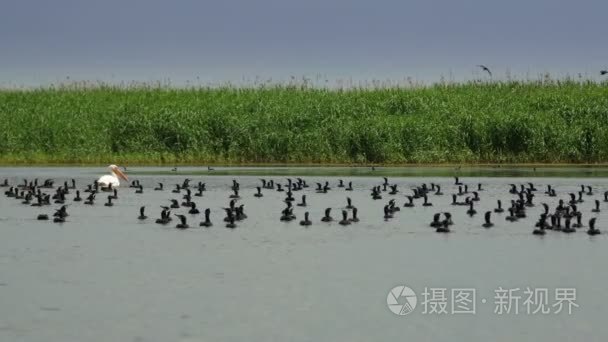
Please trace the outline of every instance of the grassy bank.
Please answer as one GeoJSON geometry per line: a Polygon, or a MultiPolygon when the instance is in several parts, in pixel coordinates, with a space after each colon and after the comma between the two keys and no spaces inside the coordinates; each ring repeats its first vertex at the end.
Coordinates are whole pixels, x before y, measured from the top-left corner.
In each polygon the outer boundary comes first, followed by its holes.
{"type": "Polygon", "coordinates": [[[208,163],[384,163],[391,164],[414,163],[592,163],[608,161],[608,84],[551,81],[442,85],[409,89],[371,89],[331,90],[282,86],[251,89],[222,88],[218,89],[179,89],[146,87],[122,88],[101,86],[93,88],[70,87],[32,90],[0,90],[0,163],[105,163],[109,162],[139,164],[208,163]]]}

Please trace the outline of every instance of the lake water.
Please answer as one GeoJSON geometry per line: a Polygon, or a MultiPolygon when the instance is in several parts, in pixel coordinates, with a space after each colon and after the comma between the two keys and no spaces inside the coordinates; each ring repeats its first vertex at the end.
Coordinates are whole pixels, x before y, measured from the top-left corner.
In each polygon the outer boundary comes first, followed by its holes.
{"type": "MultiPolygon", "coordinates": [[[[138,179],[144,186],[144,194],[136,194],[133,188],[121,187],[114,207],[103,207],[106,195],[100,193],[94,207],[72,202],[75,191],[67,195],[69,216],[64,224],[35,220],[39,213],[51,214],[60,206],[30,207],[13,198],[0,197],[0,341],[362,341],[411,340],[502,341],[607,340],[608,327],[604,322],[608,309],[608,298],[603,287],[608,281],[604,263],[608,260],[608,204],[601,202],[602,213],[591,213],[595,199],[603,200],[603,192],[608,190],[604,170],[590,169],[511,170],[391,169],[275,169],[181,168],[175,173],[168,168],[128,168],[129,180],[138,179]],[[589,237],[584,227],[572,234],[550,231],[543,238],[531,234],[544,202],[554,208],[560,198],[568,201],[568,193],[578,191],[581,184],[592,186],[595,192],[579,205],[585,226],[592,216],[605,234],[589,237]],[[162,206],[183,196],[169,191],[186,177],[207,183],[203,197],[192,197],[201,211],[210,207],[213,228],[198,228],[202,215],[186,215],[193,229],[175,230],[176,219],[166,227],[154,223],[162,206]],[[294,193],[297,203],[305,193],[313,225],[305,229],[298,224],[305,209],[295,208],[297,220],[287,223],[279,221],[286,193],[264,189],[262,198],[253,197],[261,175],[285,185],[287,177],[302,176],[311,187],[294,193]],[[512,223],[505,220],[506,214],[492,214],[494,228],[482,229],[484,211],[493,209],[500,198],[506,208],[515,196],[508,192],[510,183],[520,184],[530,182],[536,185],[535,207],[527,208],[527,218],[512,223]],[[450,175],[456,172],[472,191],[482,182],[481,201],[476,204],[477,215],[469,218],[466,206],[451,206],[451,194],[458,191],[450,175]],[[222,222],[233,178],[241,183],[241,200],[248,218],[231,231],[222,222]],[[394,315],[386,304],[390,289],[404,284],[416,292],[418,305],[409,315],[394,315]],[[428,197],[433,206],[402,208],[412,187],[433,183],[440,184],[445,195],[428,197]],[[339,219],[347,197],[351,197],[362,221],[349,226],[320,222],[325,207],[331,207],[333,219],[339,219]],[[475,289],[475,313],[452,314],[452,290],[475,289]],[[549,313],[527,313],[525,288],[547,289],[549,313]],[[435,212],[451,211],[455,223],[450,234],[438,234],[429,224],[435,212]],[[369,189],[382,183],[384,174],[401,190],[396,196],[383,192],[383,199],[373,201],[369,189]],[[557,312],[555,291],[576,290],[573,312],[557,312]],[[435,308],[446,302],[446,314],[431,313],[432,301],[424,303],[424,291],[446,289],[446,301],[434,295],[435,308]],[[513,291],[511,313],[498,314],[500,289],[513,291]],[[382,208],[392,198],[401,208],[392,220],[384,221],[382,208]],[[333,188],[326,194],[315,193],[315,183],[328,180],[333,188]],[[354,183],[352,193],[336,187],[340,178],[354,183]],[[148,221],[137,220],[139,206],[147,205],[148,221]],[[543,194],[548,183],[556,189],[558,196],[551,198],[543,194]],[[152,191],[157,182],[165,183],[165,191],[152,191]]],[[[53,178],[57,186],[74,177],[80,190],[107,171],[103,168],[0,168],[0,178],[14,185],[26,180],[53,178]]],[[[186,207],[173,212],[187,213],[186,207]]]]}

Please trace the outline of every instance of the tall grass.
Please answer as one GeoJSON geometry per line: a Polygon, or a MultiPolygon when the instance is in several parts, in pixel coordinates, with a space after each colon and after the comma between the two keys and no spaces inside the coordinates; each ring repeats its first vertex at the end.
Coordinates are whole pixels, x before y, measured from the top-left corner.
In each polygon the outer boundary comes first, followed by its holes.
{"type": "Polygon", "coordinates": [[[0,163],[143,163],[147,164],[180,163],[400,163],[557,162],[588,163],[608,161],[608,83],[564,81],[512,82],[448,84],[412,88],[330,89],[290,86],[177,89],[164,87],[60,87],[29,90],[0,90],[0,163]]]}

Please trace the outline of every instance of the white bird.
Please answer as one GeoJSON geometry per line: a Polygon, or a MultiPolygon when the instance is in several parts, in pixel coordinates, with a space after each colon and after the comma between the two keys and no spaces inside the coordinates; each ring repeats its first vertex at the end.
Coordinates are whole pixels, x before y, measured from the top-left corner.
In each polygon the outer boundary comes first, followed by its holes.
{"type": "Polygon", "coordinates": [[[116,188],[120,186],[119,178],[125,181],[129,181],[127,177],[116,165],[111,165],[107,168],[109,168],[111,174],[102,176],[98,179],[98,183],[102,188],[111,186],[112,188],[116,188]]]}

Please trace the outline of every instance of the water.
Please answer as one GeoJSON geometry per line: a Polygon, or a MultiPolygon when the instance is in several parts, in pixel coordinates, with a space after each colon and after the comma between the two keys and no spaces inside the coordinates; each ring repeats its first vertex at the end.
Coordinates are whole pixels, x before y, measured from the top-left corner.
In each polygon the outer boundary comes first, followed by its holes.
{"type": "MultiPolygon", "coordinates": [[[[593,185],[595,194],[578,206],[586,223],[593,216],[598,217],[598,227],[608,233],[604,212],[592,215],[593,199],[601,199],[608,188],[605,178],[577,178],[573,171],[558,178],[462,177],[471,189],[483,182],[482,201],[476,205],[477,215],[471,218],[465,214],[467,207],[448,205],[456,189],[450,177],[390,177],[389,182],[399,184],[400,194],[373,201],[368,189],[383,182],[379,175],[319,176],[328,170],[288,169],[288,174],[301,174],[312,187],[293,194],[297,201],[306,193],[313,225],[307,229],[297,225],[305,210],[296,207],[297,222],[279,222],[284,193],[263,189],[264,198],[253,198],[260,176],[243,175],[242,169],[223,169],[210,172],[184,168],[178,169],[129,169],[130,179],[139,179],[145,188],[143,194],[135,194],[132,188],[120,188],[115,207],[104,207],[105,194],[99,194],[95,207],[69,201],[67,222],[59,224],[34,220],[39,213],[51,214],[58,205],[40,208],[21,205],[21,201],[0,196],[0,341],[177,341],[242,340],[260,341],[385,340],[406,338],[416,340],[485,340],[510,341],[518,338],[543,341],[580,339],[606,340],[608,329],[603,322],[608,301],[602,285],[608,281],[604,268],[607,234],[589,237],[583,227],[571,235],[550,231],[542,239],[530,233],[544,201],[554,207],[559,198],[568,199],[567,193],[577,191],[581,184],[593,185]],[[208,189],[202,198],[193,197],[200,210],[211,207],[214,227],[179,230],[172,224],[163,227],[152,222],[159,216],[159,206],[183,195],[170,193],[174,183],[181,183],[187,173],[193,184],[203,180],[208,189]],[[425,287],[446,289],[463,288],[476,289],[476,314],[450,314],[450,300],[447,306],[448,314],[423,314],[422,295],[425,287]],[[506,207],[513,196],[507,192],[510,183],[519,183],[533,181],[538,189],[535,207],[527,209],[528,218],[510,224],[504,214],[493,214],[494,228],[482,229],[483,213],[495,207],[498,198],[506,207]],[[548,288],[552,305],[555,288],[575,288],[579,307],[570,314],[526,314],[524,288],[548,288]],[[382,206],[393,197],[401,207],[411,187],[430,182],[441,184],[445,196],[429,196],[432,207],[402,208],[390,222],[383,219],[382,206]],[[234,230],[224,229],[222,219],[233,177],[241,183],[241,196],[248,218],[234,230]],[[390,288],[406,284],[418,294],[418,307],[408,316],[397,316],[390,312],[385,301],[390,288]],[[332,216],[338,220],[349,195],[359,210],[360,223],[345,227],[319,222],[325,208],[332,207],[332,216]],[[495,314],[495,289],[520,289],[519,314],[495,314]],[[455,224],[450,234],[437,234],[428,225],[435,211],[451,211],[455,224]],[[328,194],[315,194],[314,182],[327,180],[333,188],[328,194]],[[350,193],[335,187],[338,178],[353,182],[356,191],[350,193]],[[553,184],[559,197],[551,198],[544,196],[545,184],[553,184]],[[146,204],[148,221],[137,221],[138,207],[146,204]],[[165,183],[165,192],[151,191],[158,181],[165,183]]],[[[102,168],[1,168],[0,177],[14,184],[25,178],[55,178],[57,186],[74,177],[80,189],[106,171],[102,168]]],[[[202,215],[187,215],[190,226],[198,225],[202,215]]],[[[287,169],[247,172],[277,174],[287,169]]],[[[265,177],[285,184],[285,176],[265,177]]]]}

